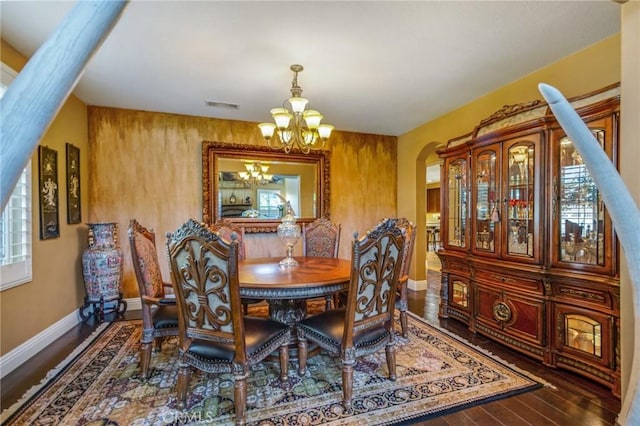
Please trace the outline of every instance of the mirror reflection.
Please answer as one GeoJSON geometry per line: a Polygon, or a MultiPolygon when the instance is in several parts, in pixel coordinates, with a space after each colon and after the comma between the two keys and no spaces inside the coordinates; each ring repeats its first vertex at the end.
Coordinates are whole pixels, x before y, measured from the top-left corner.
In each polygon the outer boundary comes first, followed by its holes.
{"type": "Polygon", "coordinates": [[[204,141],[202,153],[203,157],[202,173],[203,193],[203,221],[210,224],[224,218],[240,224],[245,228],[245,232],[275,232],[286,212],[287,201],[295,212],[296,221],[302,225],[321,217],[329,218],[329,163],[327,151],[317,151],[306,154],[292,151],[286,154],[280,151],[274,151],[266,147],[204,141]]]}
{"type": "Polygon", "coordinates": [[[295,162],[273,161],[265,161],[254,158],[239,159],[233,158],[219,158],[218,163],[219,170],[218,175],[218,215],[223,218],[235,218],[239,217],[269,219],[278,219],[284,217],[286,210],[285,200],[289,202],[295,213],[296,218],[305,217],[316,217],[317,213],[316,199],[317,177],[315,164],[295,162]]]}

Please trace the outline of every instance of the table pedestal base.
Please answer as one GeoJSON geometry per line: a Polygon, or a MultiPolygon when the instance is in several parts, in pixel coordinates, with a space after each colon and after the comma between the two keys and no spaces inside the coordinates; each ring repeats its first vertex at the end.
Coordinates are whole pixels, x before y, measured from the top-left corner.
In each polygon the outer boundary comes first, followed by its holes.
{"type": "Polygon", "coordinates": [[[274,320],[293,326],[306,317],[307,307],[306,299],[277,299],[268,301],[269,307],[269,317],[274,320]]]}
{"type": "MultiPolygon", "coordinates": [[[[293,326],[293,333],[291,336],[289,344],[289,359],[294,361],[298,359],[298,342],[295,327],[297,323],[306,317],[307,311],[307,303],[306,299],[276,299],[268,301],[269,305],[269,317],[274,320],[293,326]]],[[[308,342],[308,358],[319,352],[320,348],[311,342],[308,342]]],[[[275,352],[268,357],[275,361],[279,359],[279,353],[275,352]]]]}

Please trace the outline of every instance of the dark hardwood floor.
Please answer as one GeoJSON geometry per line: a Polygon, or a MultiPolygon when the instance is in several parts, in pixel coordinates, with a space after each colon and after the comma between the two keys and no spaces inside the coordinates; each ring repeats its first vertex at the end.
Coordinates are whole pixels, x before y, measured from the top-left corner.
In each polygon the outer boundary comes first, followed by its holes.
{"type": "MultiPolygon", "coordinates": [[[[484,404],[415,424],[428,425],[474,426],[517,425],[552,425],[581,426],[615,425],[621,402],[606,388],[569,372],[546,368],[539,362],[519,354],[480,335],[474,335],[462,324],[454,320],[439,320],[437,316],[439,297],[439,274],[431,272],[427,290],[410,292],[410,310],[429,321],[462,336],[472,343],[485,349],[508,362],[533,373],[555,386],[555,388],[546,387],[519,395],[484,404]]],[[[48,371],[61,362],[74,347],[90,335],[96,326],[91,319],[71,330],[47,348],[27,361],[20,367],[3,378],[1,384],[1,408],[7,408],[16,401],[32,386],[38,384],[48,371]]],[[[140,311],[131,311],[124,314],[127,319],[140,318],[140,311]]]]}

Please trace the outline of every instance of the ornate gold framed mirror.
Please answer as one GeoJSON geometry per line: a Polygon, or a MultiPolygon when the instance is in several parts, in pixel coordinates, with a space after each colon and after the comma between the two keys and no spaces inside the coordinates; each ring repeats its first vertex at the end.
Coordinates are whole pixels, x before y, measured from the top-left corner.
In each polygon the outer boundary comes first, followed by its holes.
{"type": "Polygon", "coordinates": [[[329,160],[327,151],[314,151],[308,154],[294,151],[287,154],[272,150],[267,147],[207,141],[202,142],[202,168],[203,222],[210,224],[224,218],[245,227],[245,232],[275,232],[277,227],[286,211],[285,200],[289,202],[295,213],[297,222],[302,225],[321,217],[330,218],[330,209],[329,160]]]}

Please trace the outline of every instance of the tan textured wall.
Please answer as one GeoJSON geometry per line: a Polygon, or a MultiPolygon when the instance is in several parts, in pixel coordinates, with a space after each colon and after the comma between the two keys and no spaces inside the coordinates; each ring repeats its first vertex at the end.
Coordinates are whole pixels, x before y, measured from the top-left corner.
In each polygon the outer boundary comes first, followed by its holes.
{"type": "Polygon", "coordinates": [[[617,34],[562,59],[555,63],[534,72],[522,78],[402,135],[398,139],[398,215],[407,217],[417,222],[418,228],[410,276],[414,280],[425,280],[426,235],[424,189],[426,164],[438,160],[435,151],[438,143],[443,144],[450,139],[469,133],[482,120],[498,110],[504,105],[514,104],[542,98],[537,89],[538,82],[544,82],[556,86],[569,98],[588,93],[614,83],[620,82],[621,70],[621,36],[617,34]]]}
{"type": "MultiPolygon", "coordinates": [[[[32,251],[33,259],[33,280],[28,283],[0,292],[0,354],[4,355],[10,351],[74,311],[82,304],[85,293],[82,275],[81,254],[86,246],[87,228],[84,224],[67,225],[65,143],[69,142],[80,148],[81,162],[81,187],[82,217],[83,221],[87,218],[88,206],[88,154],[86,105],[72,95],[66,102],[39,143],[57,151],[58,173],[60,238],[40,240],[39,235],[38,178],[38,156],[37,149],[31,157],[33,184],[32,190],[33,204],[32,216],[33,220],[32,251]]],[[[25,58],[3,41],[0,50],[2,62],[19,72],[26,62],[25,58]]]]}
{"type": "MultiPolygon", "coordinates": [[[[169,273],[164,245],[166,232],[172,231],[189,218],[202,219],[201,144],[203,140],[252,145],[265,145],[255,123],[98,107],[88,107],[89,135],[91,156],[89,221],[114,221],[119,223],[121,244],[125,257],[123,288],[125,297],[133,297],[138,294],[130,258],[126,229],[131,218],[155,230],[163,274],[168,281],[169,273]]],[[[396,172],[397,150],[395,137],[335,132],[329,143],[331,167],[331,219],[343,226],[340,255],[349,259],[352,231],[364,232],[384,217],[396,215],[396,172]]],[[[252,257],[285,255],[274,234],[247,234],[247,254],[252,257]]]]}

